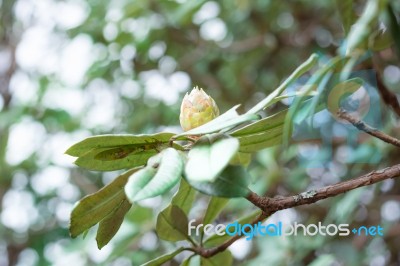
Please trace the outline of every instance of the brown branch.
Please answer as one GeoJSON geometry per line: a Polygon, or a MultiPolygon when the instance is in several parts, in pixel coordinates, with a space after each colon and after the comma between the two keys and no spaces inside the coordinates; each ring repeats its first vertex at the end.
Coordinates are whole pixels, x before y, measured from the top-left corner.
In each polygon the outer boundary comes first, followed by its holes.
{"type": "Polygon", "coordinates": [[[355,189],[358,188],[371,185],[387,179],[394,178],[400,176],[400,164],[374,171],[354,179],[343,181],[338,183],[314,190],[307,191],[294,196],[275,198],[261,197],[254,193],[252,193],[246,198],[256,206],[266,212],[273,211],[273,212],[298,206],[303,205],[311,204],[323,199],[336,196],[355,189]]]}
{"type": "MultiPolygon", "coordinates": [[[[256,224],[278,211],[298,206],[311,204],[321,200],[339,195],[361,187],[368,186],[382,181],[388,179],[400,176],[400,164],[398,164],[387,168],[371,172],[360,177],[338,183],[314,190],[307,191],[293,196],[274,198],[260,196],[253,192],[252,192],[245,198],[264,212],[251,223],[256,224]]],[[[200,247],[193,249],[194,252],[201,256],[206,258],[211,257],[227,249],[227,248],[241,237],[237,235],[231,238],[219,246],[207,249],[200,247]]]]}
{"type": "Polygon", "coordinates": [[[370,135],[380,139],[385,142],[391,144],[395,146],[400,147],[400,140],[399,140],[384,133],[368,125],[364,122],[352,116],[342,109],[338,111],[338,115],[339,117],[346,120],[352,124],[357,128],[362,131],[370,135]]]}
{"type": "Polygon", "coordinates": [[[392,110],[398,115],[396,116],[400,116],[400,105],[398,100],[396,94],[391,91],[386,87],[381,78],[379,74],[377,74],[377,86],[379,93],[381,96],[386,105],[387,105],[392,108],[392,110]]]}

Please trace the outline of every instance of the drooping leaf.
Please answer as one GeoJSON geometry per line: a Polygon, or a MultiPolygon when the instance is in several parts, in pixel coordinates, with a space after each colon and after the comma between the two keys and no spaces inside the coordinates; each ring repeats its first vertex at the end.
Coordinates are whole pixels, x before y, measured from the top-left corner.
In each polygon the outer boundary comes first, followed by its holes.
{"type": "MultiPolygon", "coordinates": [[[[174,227],[176,217],[171,214],[173,214],[171,210],[173,208],[172,206],[178,207],[186,216],[189,212],[195,198],[195,190],[182,178],[179,189],[172,199],[171,204],[158,214],[156,230],[160,238],[171,241],[175,241],[176,237],[181,238],[183,237],[179,234],[176,234],[174,227]]],[[[181,211],[177,210],[179,211],[174,211],[179,213],[181,211]]],[[[187,234],[187,232],[184,233],[187,234]]]]}
{"type": "Polygon", "coordinates": [[[237,152],[239,148],[239,141],[235,138],[231,138],[219,135],[207,135],[199,139],[190,151],[188,155],[188,160],[185,169],[185,175],[188,180],[196,182],[199,181],[201,182],[206,181],[210,182],[214,181],[229,163],[230,161],[237,152]]]}
{"type": "Polygon", "coordinates": [[[172,148],[168,148],[163,150],[161,154],[161,160],[157,172],[151,180],[139,191],[137,193],[132,200],[137,201],[157,196],[162,194],[169,190],[178,183],[181,177],[183,169],[183,160],[181,156],[178,151],[172,148]]]}
{"type": "Polygon", "coordinates": [[[180,248],[172,252],[161,256],[144,264],[140,265],[143,266],[158,266],[162,265],[167,262],[171,260],[177,255],[183,251],[184,249],[185,248],[181,247],[180,248]]]}
{"type": "Polygon", "coordinates": [[[213,222],[213,221],[226,205],[229,201],[229,199],[225,198],[216,197],[212,197],[208,205],[205,215],[204,214],[203,224],[209,224],[213,222]]]}
{"type": "Polygon", "coordinates": [[[224,197],[228,198],[241,197],[245,197],[248,195],[249,191],[248,187],[249,179],[247,172],[242,167],[238,166],[228,166],[217,178],[214,182],[197,182],[187,179],[188,183],[197,190],[205,194],[213,196],[224,197]]]}
{"type": "Polygon", "coordinates": [[[109,243],[109,242],[114,236],[118,231],[124,219],[126,213],[130,210],[131,206],[128,200],[123,200],[119,207],[113,212],[100,222],[97,232],[96,239],[98,248],[100,249],[109,243]]]}
{"type": "Polygon", "coordinates": [[[171,241],[175,242],[176,241],[184,240],[189,238],[188,233],[188,219],[185,213],[182,209],[175,205],[170,205],[160,213],[157,218],[156,230],[159,237],[164,240],[171,241]]]}
{"type": "Polygon", "coordinates": [[[104,149],[103,151],[110,149],[117,148],[123,146],[136,147],[140,147],[144,150],[146,149],[145,145],[152,146],[157,145],[163,143],[168,143],[170,139],[174,134],[172,133],[157,133],[159,134],[147,135],[131,135],[127,134],[123,135],[102,135],[90,137],[71,146],[65,153],[72,156],[77,157],[83,156],[94,149],[104,149]]]}
{"type": "Polygon", "coordinates": [[[126,184],[124,189],[127,197],[129,201],[133,203],[135,198],[140,190],[142,190],[150,181],[155,175],[161,161],[161,154],[157,154],[149,159],[147,164],[146,166],[129,177],[127,184],[126,184]]]}
{"type": "Polygon", "coordinates": [[[216,255],[209,258],[205,258],[201,257],[200,264],[200,266],[220,266],[222,265],[227,266],[231,266],[233,262],[233,258],[231,252],[228,250],[225,251],[220,253],[219,253],[216,255]]]}
{"type": "Polygon", "coordinates": [[[76,207],[73,210],[71,214],[70,228],[69,228],[71,236],[74,238],[101,221],[118,208],[126,198],[123,188],[126,183],[129,176],[141,168],[136,168],[128,171],[118,177],[109,184],[104,187],[97,192],[89,195],[80,200],[76,207]]]}

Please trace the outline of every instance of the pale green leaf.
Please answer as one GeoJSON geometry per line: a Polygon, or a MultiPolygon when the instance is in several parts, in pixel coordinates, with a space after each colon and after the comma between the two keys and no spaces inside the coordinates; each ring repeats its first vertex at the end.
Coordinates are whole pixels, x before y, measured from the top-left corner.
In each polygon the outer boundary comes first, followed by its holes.
{"type": "Polygon", "coordinates": [[[256,120],[260,119],[260,116],[255,114],[245,114],[238,116],[234,116],[218,120],[217,119],[221,117],[221,116],[213,120],[208,123],[201,126],[177,135],[176,138],[179,138],[180,136],[199,135],[208,134],[220,131],[224,129],[228,129],[238,125],[249,121],[256,120]],[[216,119],[217,121],[215,122],[216,119]]]}
{"type": "Polygon", "coordinates": [[[237,152],[239,148],[239,141],[234,138],[226,138],[222,137],[216,139],[212,136],[206,136],[202,137],[193,147],[188,154],[188,160],[186,164],[185,171],[186,178],[192,181],[206,181],[210,182],[214,181],[223,170],[229,163],[230,161],[237,152]]]}
{"type": "Polygon", "coordinates": [[[155,175],[136,195],[133,199],[133,201],[137,201],[157,196],[162,194],[169,190],[178,183],[181,177],[183,169],[183,160],[181,156],[178,151],[172,148],[168,148],[163,150],[161,154],[162,158],[161,159],[160,164],[155,175]]]}

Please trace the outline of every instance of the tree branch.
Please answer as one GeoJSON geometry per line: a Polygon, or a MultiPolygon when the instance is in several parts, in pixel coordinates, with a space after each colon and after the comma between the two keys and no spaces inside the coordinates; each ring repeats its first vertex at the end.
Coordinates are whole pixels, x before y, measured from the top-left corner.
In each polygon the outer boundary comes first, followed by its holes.
{"type": "MultiPolygon", "coordinates": [[[[314,203],[323,199],[333,197],[358,188],[371,185],[387,179],[394,178],[400,176],[400,164],[396,165],[379,170],[371,172],[360,177],[338,183],[314,190],[307,191],[293,196],[274,198],[260,196],[253,192],[248,195],[246,199],[254,205],[262,210],[264,212],[250,224],[256,224],[264,220],[271,215],[278,211],[298,206],[310,204],[314,203]]],[[[201,256],[206,258],[211,257],[225,250],[236,241],[242,237],[238,235],[231,238],[219,246],[207,249],[200,247],[193,250],[196,253],[201,256]]]]}
{"type": "Polygon", "coordinates": [[[340,109],[338,113],[339,117],[346,120],[352,124],[357,128],[362,131],[370,135],[380,139],[385,142],[393,145],[397,147],[400,147],[400,140],[399,140],[384,133],[370,126],[364,122],[352,116],[342,109],[340,109]]]}

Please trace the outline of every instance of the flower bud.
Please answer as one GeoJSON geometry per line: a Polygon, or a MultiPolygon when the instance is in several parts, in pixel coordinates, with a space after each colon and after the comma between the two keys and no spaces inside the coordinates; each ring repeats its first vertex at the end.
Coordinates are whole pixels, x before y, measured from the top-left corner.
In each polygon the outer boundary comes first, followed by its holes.
{"type": "Polygon", "coordinates": [[[190,94],[186,94],[182,102],[180,114],[180,123],[183,130],[187,131],[200,126],[212,120],[219,115],[219,111],[218,107],[213,99],[207,94],[201,88],[195,87],[190,94]]]}

